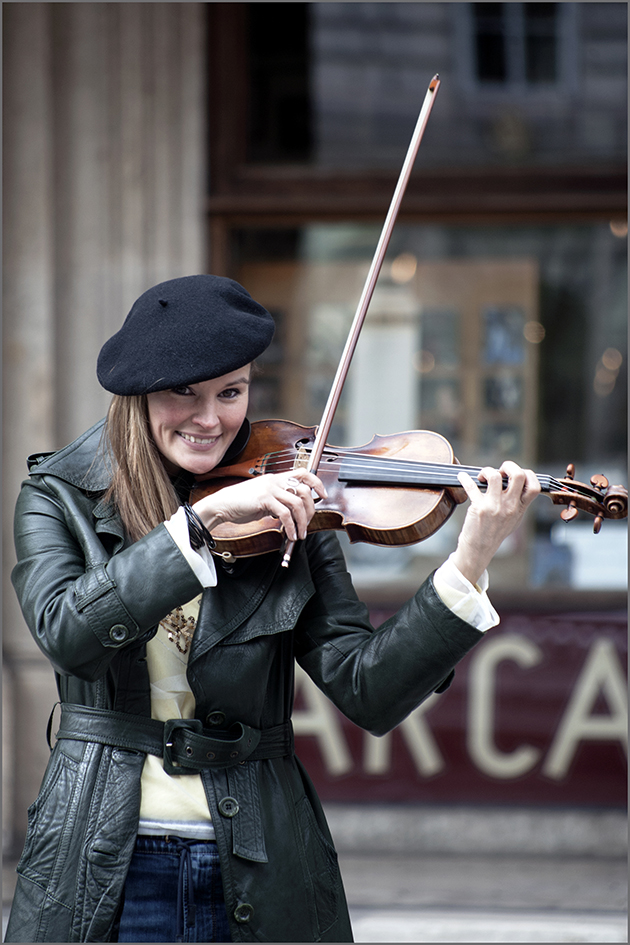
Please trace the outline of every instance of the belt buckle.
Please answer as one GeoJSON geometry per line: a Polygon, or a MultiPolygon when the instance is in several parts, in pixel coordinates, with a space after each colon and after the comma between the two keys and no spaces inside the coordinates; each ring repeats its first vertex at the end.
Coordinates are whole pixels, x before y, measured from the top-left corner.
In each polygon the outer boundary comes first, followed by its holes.
{"type": "Polygon", "coordinates": [[[170,719],[164,722],[163,747],[163,767],[166,773],[170,775],[179,775],[190,774],[199,769],[192,765],[189,767],[180,764],[176,764],[173,760],[172,752],[174,747],[175,733],[178,729],[183,729],[201,735],[203,731],[203,727],[201,721],[197,719],[179,719],[170,719]]]}

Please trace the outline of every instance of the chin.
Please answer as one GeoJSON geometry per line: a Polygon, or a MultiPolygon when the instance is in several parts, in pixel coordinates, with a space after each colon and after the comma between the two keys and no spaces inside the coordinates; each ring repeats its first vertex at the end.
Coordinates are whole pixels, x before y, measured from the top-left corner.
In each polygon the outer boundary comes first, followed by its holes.
{"type": "Polygon", "coordinates": [[[211,471],[220,461],[222,457],[197,455],[193,457],[184,457],[179,464],[185,471],[195,475],[200,475],[211,471]]]}

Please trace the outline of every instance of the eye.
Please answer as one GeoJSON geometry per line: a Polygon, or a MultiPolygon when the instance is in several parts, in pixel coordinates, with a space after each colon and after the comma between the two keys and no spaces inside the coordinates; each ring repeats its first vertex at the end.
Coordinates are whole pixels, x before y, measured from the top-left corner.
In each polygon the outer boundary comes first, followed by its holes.
{"type": "Polygon", "coordinates": [[[221,392],[219,396],[223,399],[231,400],[241,395],[242,391],[238,388],[232,387],[234,388],[228,388],[221,392]]]}
{"type": "Polygon", "coordinates": [[[171,393],[178,395],[185,396],[192,396],[194,392],[187,386],[183,385],[181,386],[175,387],[171,389],[171,393]]]}

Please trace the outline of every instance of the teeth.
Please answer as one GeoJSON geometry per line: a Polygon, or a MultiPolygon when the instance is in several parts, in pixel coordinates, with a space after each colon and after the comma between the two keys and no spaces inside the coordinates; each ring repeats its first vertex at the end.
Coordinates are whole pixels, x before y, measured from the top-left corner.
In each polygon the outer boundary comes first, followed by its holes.
{"type": "Polygon", "coordinates": [[[183,433],[179,433],[184,439],[194,443],[207,445],[215,441],[216,437],[207,438],[195,437],[195,436],[183,433]]]}

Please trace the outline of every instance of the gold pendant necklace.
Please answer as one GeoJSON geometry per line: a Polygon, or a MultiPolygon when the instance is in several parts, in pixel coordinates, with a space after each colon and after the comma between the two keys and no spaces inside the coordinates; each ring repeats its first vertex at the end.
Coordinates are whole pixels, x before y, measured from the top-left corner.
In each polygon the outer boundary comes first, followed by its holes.
{"type": "Polygon", "coordinates": [[[196,625],[196,619],[191,616],[187,618],[184,615],[184,611],[182,606],[177,606],[173,611],[160,621],[160,625],[165,629],[170,642],[174,643],[180,653],[185,654],[189,649],[194,633],[196,625]]]}

